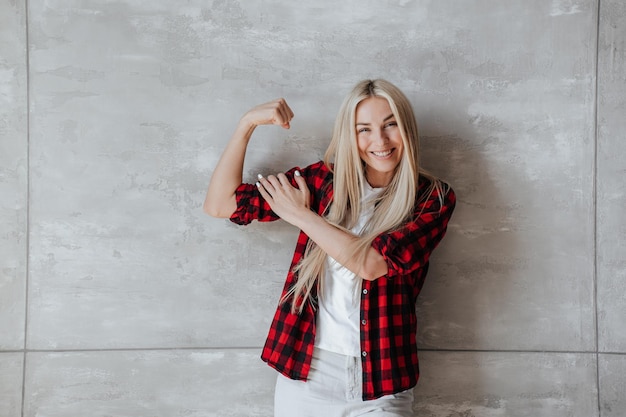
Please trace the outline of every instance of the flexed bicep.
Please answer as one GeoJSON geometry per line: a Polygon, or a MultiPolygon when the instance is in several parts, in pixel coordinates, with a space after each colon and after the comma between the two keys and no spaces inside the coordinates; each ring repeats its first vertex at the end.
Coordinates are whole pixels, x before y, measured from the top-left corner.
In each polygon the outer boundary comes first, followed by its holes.
{"type": "Polygon", "coordinates": [[[209,184],[203,207],[205,212],[211,216],[225,218],[230,217],[237,208],[237,203],[235,192],[242,182],[242,176],[243,166],[248,144],[256,127],[260,125],[278,125],[286,129],[290,128],[290,123],[294,115],[291,109],[285,100],[281,98],[254,107],[244,114],[240,120],[235,131],[223,152],[215,168],[209,184]]]}

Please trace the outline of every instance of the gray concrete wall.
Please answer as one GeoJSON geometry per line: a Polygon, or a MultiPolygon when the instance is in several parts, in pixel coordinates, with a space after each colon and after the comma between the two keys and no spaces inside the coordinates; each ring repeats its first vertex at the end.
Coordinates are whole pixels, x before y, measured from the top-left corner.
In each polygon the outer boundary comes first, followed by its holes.
{"type": "Polygon", "coordinates": [[[327,145],[334,116],[344,94],[361,77],[384,77],[402,87],[415,106],[423,142],[425,166],[453,184],[460,200],[446,239],[434,256],[431,272],[418,305],[422,377],[416,391],[416,417],[626,417],[626,242],[626,119],[626,5],[622,0],[318,1],[314,2],[221,0],[203,1],[4,0],[0,10],[0,417],[271,416],[274,374],[258,357],[295,243],[296,230],[283,223],[242,227],[204,216],[200,207],[212,169],[239,116],[251,105],[284,95],[296,113],[291,131],[268,128],[257,131],[246,164],[246,178],[316,161],[327,145]]]}

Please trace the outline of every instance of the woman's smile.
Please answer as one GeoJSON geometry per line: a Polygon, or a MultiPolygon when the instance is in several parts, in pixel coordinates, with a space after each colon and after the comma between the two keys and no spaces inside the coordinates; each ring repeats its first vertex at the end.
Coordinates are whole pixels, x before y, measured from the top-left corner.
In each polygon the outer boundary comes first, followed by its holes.
{"type": "Polygon", "coordinates": [[[383,159],[385,159],[390,156],[394,149],[389,149],[391,150],[381,151],[371,151],[371,153],[375,155],[377,157],[383,159]]]}

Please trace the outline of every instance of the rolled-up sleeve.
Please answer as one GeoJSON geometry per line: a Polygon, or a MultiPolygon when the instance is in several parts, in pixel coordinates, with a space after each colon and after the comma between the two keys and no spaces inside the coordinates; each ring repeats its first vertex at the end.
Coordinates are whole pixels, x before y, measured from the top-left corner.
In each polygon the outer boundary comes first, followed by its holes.
{"type": "MultiPolygon", "coordinates": [[[[273,212],[270,206],[262,196],[255,184],[242,183],[235,191],[237,206],[235,212],[231,215],[230,220],[234,223],[241,225],[246,225],[255,220],[262,222],[277,221],[280,217],[273,212]]],[[[295,170],[299,170],[308,182],[311,171],[310,167],[303,168],[295,167],[288,170],[285,174],[293,186],[298,187],[294,176],[295,170]]]]}
{"type": "Polygon", "coordinates": [[[246,225],[250,223],[254,220],[263,221],[273,221],[279,218],[271,209],[269,205],[261,195],[256,185],[243,183],[235,191],[237,204],[237,208],[230,218],[231,222],[241,225],[246,225]]]}
{"type": "Polygon", "coordinates": [[[371,245],[383,256],[388,266],[387,278],[411,274],[416,270],[423,267],[427,264],[431,254],[445,235],[449,221],[455,206],[456,198],[454,191],[444,183],[444,195],[440,197],[439,191],[434,190],[428,199],[416,206],[414,218],[400,229],[377,236],[371,245]]]}

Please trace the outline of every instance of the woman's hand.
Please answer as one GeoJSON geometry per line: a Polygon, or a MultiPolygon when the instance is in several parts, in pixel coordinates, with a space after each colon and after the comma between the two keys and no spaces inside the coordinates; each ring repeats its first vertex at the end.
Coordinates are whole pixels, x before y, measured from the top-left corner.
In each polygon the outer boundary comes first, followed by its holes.
{"type": "Polygon", "coordinates": [[[263,197],[268,203],[273,211],[281,218],[294,226],[298,226],[298,220],[302,220],[303,216],[310,212],[310,192],[306,183],[298,171],[296,171],[294,177],[298,187],[293,187],[285,174],[270,175],[266,178],[260,175],[257,184],[258,189],[263,197]]]}
{"type": "Polygon", "coordinates": [[[247,112],[242,118],[242,122],[243,122],[255,127],[261,125],[279,125],[286,129],[290,129],[290,122],[294,115],[294,114],[284,99],[280,98],[254,107],[247,112]]]}

